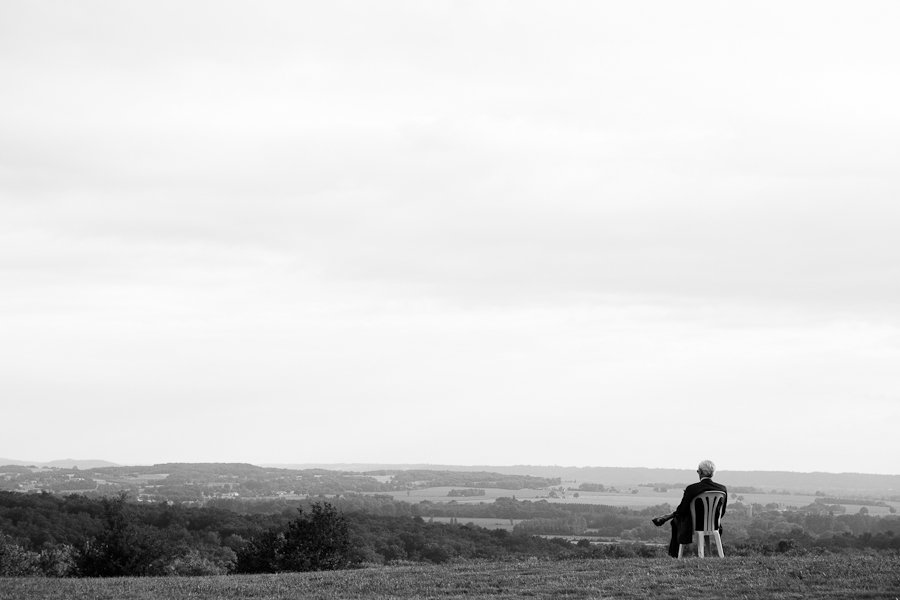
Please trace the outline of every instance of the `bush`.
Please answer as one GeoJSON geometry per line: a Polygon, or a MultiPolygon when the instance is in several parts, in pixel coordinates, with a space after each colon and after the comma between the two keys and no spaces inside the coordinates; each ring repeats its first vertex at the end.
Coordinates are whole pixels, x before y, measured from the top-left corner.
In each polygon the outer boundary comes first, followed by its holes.
{"type": "Polygon", "coordinates": [[[77,575],[101,577],[165,575],[167,563],[171,562],[171,552],[167,549],[154,528],[141,526],[133,516],[128,514],[127,495],[123,493],[114,498],[102,498],[104,528],[97,536],[84,542],[77,547],[74,559],[77,575]]]}
{"type": "Polygon", "coordinates": [[[38,557],[38,561],[40,568],[42,574],[49,577],[63,577],[70,576],[76,573],[76,562],[75,564],[76,551],[74,547],[69,545],[58,545],[58,546],[41,551],[38,557]]]}
{"type": "Polygon", "coordinates": [[[37,553],[28,551],[22,548],[18,545],[10,538],[6,536],[0,536],[0,576],[8,577],[19,576],[32,576],[40,574],[39,556],[37,553]]]}
{"type": "Polygon", "coordinates": [[[39,553],[24,549],[7,536],[0,535],[0,576],[10,577],[21,576],[37,576],[64,577],[74,573],[74,550],[71,546],[63,545],[43,550],[39,553]]]}
{"type": "Polygon", "coordinates": [[[195,550],[192,550],[184,556],[175,558],[167,567],[167,571],[173,575],[186,576],[195,576],[222,575],[227,574],[229,570],[228,566],[223,565],[215,561],[195,550]]]}
{"type": "Polygon", "coordinates": [[[238,552],[236,571],[242,573],[269,573],[289,571],[319,571],[345,568],[351,564],[351,552],[347,522],[343,516],[327,502],[312,504],[310,513],[304,513],[302,509],[298,509],[299,517],[289,522],[286,531],[267,530],[255,537],[238,552]]]}

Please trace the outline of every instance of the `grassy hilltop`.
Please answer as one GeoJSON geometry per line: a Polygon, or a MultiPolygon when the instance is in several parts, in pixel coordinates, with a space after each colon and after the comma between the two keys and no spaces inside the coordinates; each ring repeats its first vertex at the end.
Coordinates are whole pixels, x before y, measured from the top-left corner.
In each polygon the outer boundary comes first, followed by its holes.
{"type": "Polygon", "coordinates": [[[894,599],[900,596],[900,556],[828,555],[824,556],[734,557],[719,559],[631,559],[564,561],[466,562],[446,565],[381,567],[357,570],[269,575],[156,578],[69,579],[29,578],[0,579],[0,600],[25,600],[32,598],[51,600],[152,600],[160,599],[225,600],[251,598],[266,600],[308,598],[322,599],[490,598],[555,597],[580,598],[695,598],[712,600],[754,598],[852,598],[894,599]]]}

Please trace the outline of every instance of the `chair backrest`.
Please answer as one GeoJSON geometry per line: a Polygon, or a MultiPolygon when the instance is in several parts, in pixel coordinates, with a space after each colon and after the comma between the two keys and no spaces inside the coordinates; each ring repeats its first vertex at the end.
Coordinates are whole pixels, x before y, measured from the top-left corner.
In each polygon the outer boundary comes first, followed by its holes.
{"type": "Polygon", "coordinates": [[[716,524],[722,503],[725,499],[727,493],[719,491],[708,491],[700,494],[691,502],[690,507],[694,531],[712,531],[717,529],[716,524]],[[698,524],[696,513],[696,503],[700,501],[703,511],[703,522],[698,524]]]}

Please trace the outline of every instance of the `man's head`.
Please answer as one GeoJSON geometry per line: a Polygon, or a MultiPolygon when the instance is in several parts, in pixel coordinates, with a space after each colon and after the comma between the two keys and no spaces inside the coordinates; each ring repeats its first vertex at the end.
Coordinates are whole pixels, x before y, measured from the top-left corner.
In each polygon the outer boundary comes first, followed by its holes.
{"type": "Polygon", "coordinates": [[[714,474],[716,469],[715,465],[712,461],[708,460],[704,460],[699,463],[697,473],[701,479],[709,477],[710,479],[714,474]]]}

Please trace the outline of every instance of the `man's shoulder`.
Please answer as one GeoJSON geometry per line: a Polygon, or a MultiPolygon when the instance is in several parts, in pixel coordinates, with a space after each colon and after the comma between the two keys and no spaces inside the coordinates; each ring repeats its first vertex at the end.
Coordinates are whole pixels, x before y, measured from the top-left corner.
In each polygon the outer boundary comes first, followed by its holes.
{"type": "Polygon", "coordinates": [[[709,491],[718,491],[727,492],[727,487],[722,484],[715,482],[711,480],[706,480],[707,486],[709,491]]]}
{"type": "Polygon", "coordinates": [[[696,490],[702,487],[703,481],[702,481],[690,484],[685,487],[685,493],[689,494],[695,490],[696,490]]]}
{"type": "Polygon", "coordinates": [[[722,484],[715,482],[710,479],[704,479],[688,486],[685,491],[691,494],[698,494],[707,491],[718,491],[727,492],[727,488],[722,484]]]}

